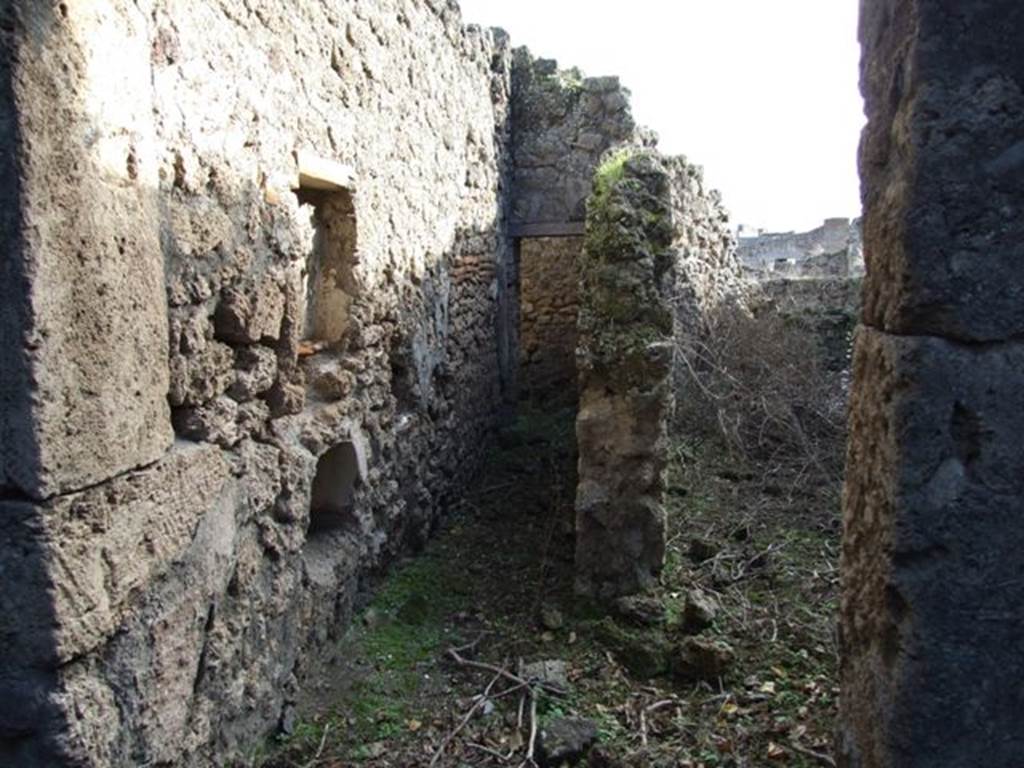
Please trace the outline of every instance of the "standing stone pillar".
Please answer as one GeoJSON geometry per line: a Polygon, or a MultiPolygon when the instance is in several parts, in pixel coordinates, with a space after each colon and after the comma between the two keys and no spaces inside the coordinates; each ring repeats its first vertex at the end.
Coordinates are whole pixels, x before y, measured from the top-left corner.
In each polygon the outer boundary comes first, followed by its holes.
{"type": "Polygon", "coordinates": [[[580,403],[576,426],[579,454],[579,482],[576,501],[576,591],[602,599],[641,591],[655,584],[663,563],[665,544],[662,475],[666,459],[666,422],[671,405],[671,339],[673,324],[670,299],[673,274],[670,177],[654,153],[642,152],[631,157],[622,153],[611,158],[597,172],[594,192],[588,202],[585,243],[580,262],[580,302],[578,351],[580,403]]]}
{"type": "Polygon", "coordinates": [[[1024,436],[1024,47],[1024,5],[1017,0],[863,0],[861,8],[862,82],[869,120],[860,149],[867,269],[862,327],[857,340],[845,497],[842,557],[840,765],[852,768],[1020,765],[1024,754],[1024,436]]]}

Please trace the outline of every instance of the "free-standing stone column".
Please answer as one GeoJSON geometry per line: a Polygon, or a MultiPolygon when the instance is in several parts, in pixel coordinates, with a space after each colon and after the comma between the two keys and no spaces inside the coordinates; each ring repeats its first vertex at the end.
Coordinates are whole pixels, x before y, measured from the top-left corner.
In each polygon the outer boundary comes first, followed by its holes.
{"type": "Polygon", "coordinates": [[[630,157],[626,154],[615,155],[598,170],[588,208],[584,252],[580,260],[580,301],[578,349],[580,404],[576,427],[579,452],[579,480],[576,502],[576,589],[581,593],[602,598],[634,593],[654,585],[663,563],[665,526],[662,504],[662,476],[666,455],[666,421],[671,404],[670,376],[673,321],[670,304],[673,268],[670,176],[654,154],[645,151],[630,157]]]}
{"type": "Polygon", "coordinates": [[[869,120],[860,149],[867,272],[862,329],[857,340],[844,513],[842,563],[840,764],[852,768],[1019,765],[1024,751],[1024,512],[1024,86],[1024,6],[1017,0],[863,0],[861,8],[862,83],[869,120]]]}

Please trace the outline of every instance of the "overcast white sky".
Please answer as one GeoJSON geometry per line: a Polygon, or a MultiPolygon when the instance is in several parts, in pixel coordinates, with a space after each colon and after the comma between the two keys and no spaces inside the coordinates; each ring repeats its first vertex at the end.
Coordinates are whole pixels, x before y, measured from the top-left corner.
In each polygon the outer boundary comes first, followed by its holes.
{"type": "Polygon", "coordinates": [[[465,22],[506,28],[516,45],[528,45],[535,55],[558,59],[561,67],[578,66],[588,75],[616,74],[633,93],[633,116],[659,133],[663,151],[683,154],[705,168],[705,180],[721,190],[733,221],[776,231],[812,229],[828,216],[859,216],[859,187],[856,168],[856,147],[864,120],[858,87],[857,0],[548,0],[460,0],[465,22]]]}

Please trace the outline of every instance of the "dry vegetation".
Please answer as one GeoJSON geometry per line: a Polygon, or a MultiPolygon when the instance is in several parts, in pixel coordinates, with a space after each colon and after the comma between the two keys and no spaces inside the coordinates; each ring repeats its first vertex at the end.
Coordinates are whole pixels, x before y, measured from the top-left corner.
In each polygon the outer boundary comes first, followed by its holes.
{"type": "Polygon", "coordinates": [[[717,435],[731,453],[768,471],[785,467],[803,472],[814,470],[826,477],[838,478],[842,468],[842,447],[845,435],[846,395],[846,372],[829,370],[820,337],[793,320],[770,312],[757,317],[728,305],[711,314],[701,338],[688,340],[678,348],[682,372],[679,383],[678,410],[679,431],[689,435],[717,435]]]}

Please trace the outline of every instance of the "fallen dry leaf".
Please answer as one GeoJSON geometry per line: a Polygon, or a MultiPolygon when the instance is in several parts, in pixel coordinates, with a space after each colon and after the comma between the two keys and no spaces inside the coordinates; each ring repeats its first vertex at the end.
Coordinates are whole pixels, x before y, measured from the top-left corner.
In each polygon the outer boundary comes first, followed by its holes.
{"type": "Polygon", "coordinates": [[[784,760],[787,756],[786,750],[775,742],[769,742],[767,750],[767,757],[772,760],[784,760]]]}

